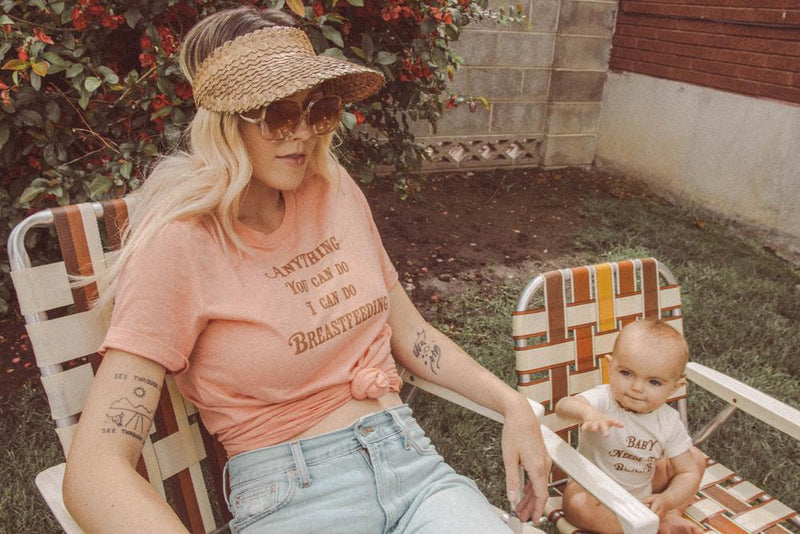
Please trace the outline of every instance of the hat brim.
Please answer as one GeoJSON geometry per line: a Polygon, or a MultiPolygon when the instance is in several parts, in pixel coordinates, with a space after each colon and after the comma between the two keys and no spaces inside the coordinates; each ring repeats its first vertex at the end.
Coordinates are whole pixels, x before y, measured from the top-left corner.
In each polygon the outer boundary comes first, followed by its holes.
{"type": "Polygon", "coordinates": [[[267,55],[254,54],[233,66],[224,80],[217,79],[214,89],[197,104],[213,111],[231,113],[242,112],[257,108],[326,82],[330,82],[334,93],[347,103],[365,99],[379,91],[385,82],[383,75],[369,68],[334,57],[291,53],[267,55]]]}

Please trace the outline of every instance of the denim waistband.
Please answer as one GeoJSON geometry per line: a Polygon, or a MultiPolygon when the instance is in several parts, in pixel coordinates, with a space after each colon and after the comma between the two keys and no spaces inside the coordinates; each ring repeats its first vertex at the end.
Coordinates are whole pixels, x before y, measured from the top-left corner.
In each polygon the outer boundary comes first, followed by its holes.
{"type": "Polygon", "coordinates": [[[298,461],[298,455],[302,456],[302,462],[307,466],[312,466],[361,448],[368,443],[373,443],[405,431],[406,425],[414,420],[409,405],[402,405],[389,409],[363,416],[347,427],[323,434],[241,453],[231,458],[225,466],[225,470],[229,472],[231,485],[241,484],[253,479],[261,477],[274,471],[285,469],[287,465],[295,465],[298,461]]]}

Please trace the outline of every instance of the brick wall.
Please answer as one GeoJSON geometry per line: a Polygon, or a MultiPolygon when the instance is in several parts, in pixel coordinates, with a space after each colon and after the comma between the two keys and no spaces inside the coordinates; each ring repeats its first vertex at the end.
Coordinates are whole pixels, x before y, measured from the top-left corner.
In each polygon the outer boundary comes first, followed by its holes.
{"type": "Polygon", "coordinates": [[[749,95],[800,104],[800,0],[620,0],[611,56],[609,65],[612,70],[627,71],[749,95]]]}

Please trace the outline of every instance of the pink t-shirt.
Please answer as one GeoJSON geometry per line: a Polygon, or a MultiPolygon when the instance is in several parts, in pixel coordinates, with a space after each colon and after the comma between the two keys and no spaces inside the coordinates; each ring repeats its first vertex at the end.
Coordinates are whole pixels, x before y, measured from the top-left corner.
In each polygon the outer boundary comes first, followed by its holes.
{"type": "Polygon", "coordinates": [[[401,384],[390,350],[388,291],[397,283],[397,274],[383,247],[364,195],[344,170],[331,183],[318,176],[309,176],[297,190],[284,193],[285,216],[278,230],[266,235],[238,223],[237,233],[256,252],[238,257],[230,244],[227,253],[200,220],[172,222],[131,257],[120,278],[110,328],[101,350],[116,348],[156,361],[175,374],[180,392],[197,406],[206,427],[220,439],[229,456],[289,440],[322,420],[327,414],[354,398],[376,397],[388,390],[398,391],[401,384]]]}

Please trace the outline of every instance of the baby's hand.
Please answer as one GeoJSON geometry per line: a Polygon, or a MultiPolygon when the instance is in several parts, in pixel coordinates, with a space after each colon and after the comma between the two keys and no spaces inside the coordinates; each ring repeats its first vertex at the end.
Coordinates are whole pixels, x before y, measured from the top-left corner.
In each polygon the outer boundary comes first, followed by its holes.
{"type": "Polygon", "coordinates": [[[644,504],[648,505],[650,509],[662,519],[673,507],[666,497],[663,494],[657,493],[644,498],[642,501],[644,504]]]}
{"type": "Polygon", "coordinates": [[[620,422],[600,412],[599,412],[584,420],[580,428],[581,431],[592,432],[602,432],[603,437],[607,437],[611,428],[616,427],[622,428],[624,425],[620,422]]]}

